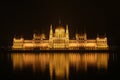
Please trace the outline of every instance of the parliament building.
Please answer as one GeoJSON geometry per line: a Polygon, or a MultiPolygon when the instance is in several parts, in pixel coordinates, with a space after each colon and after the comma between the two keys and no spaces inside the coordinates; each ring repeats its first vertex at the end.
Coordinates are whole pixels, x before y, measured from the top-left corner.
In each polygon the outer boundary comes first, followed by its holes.
{"type": "Polygon", "coordinates": [[[56,27],[55,31],[53,30],[52,25],[50,25],[49,38],[50,39],[46,39],[45,36],[45,34],[38,34],[34,33],[33,35],[33,39],[29,40],[24,39],[23,37],[19,38],[14,37],[13,40],[13,44],[12,49],[16,49],[29,50],[35,49],[42,50],[58,50],[56,49],[61,50],[81,50],[79,49],[86,50],[102,50],[100,49],[105,50],[109,48],[109,47],[107,43],[107,38],[106,36],[102,37],[97,36],[95,39],[89,39],[87,38],[87,34],[85,33],[81,34],[77,34],[76,32],[75,37],[75,39],[70,39],[69,36],[69,29],[67,24],[65,29],[64,26],[59,25],[59,26],[56,27]]]}

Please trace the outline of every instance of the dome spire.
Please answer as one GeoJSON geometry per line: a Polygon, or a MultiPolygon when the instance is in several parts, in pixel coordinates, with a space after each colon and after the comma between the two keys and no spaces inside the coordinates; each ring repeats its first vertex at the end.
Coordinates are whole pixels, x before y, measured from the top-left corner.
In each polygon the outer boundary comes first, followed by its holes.
{"type": "Polygon", "coordinates": [[[61,24],[61,20],[59,15],[59,27],[61,24]]]}

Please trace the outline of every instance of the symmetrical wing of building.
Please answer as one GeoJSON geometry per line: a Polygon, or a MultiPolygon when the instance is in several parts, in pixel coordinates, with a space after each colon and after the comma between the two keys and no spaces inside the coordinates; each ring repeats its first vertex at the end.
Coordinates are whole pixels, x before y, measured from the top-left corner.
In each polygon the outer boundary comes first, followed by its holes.
{"type": "Polygon", "coordinates": [[[49,39],[45,39],[45,35],[43,34],[40,35],[35,33],[33,35],[33,39],[31,40],[26,40],[23,38],[22,37],[18,39],[19,38],[14,38],[13,40],[13,44],[12,48],[15,49],[42,49],[40,50],[45,49],[49,49],[47,50],[51,49],[49,50],[54,49],[66,49],[70,50],[75,49],[73,50],[80,49],[94,49],[92,50],[97,49],[108,49],[109,45],[108,47],[107,41],[107,37],[105,36],[101,38],[102,37],[97,36],[96,39],[87,39],[87,35],[86,33],[80,34],[76,34],[75,39],[70,39],[69,36],[69,32],[68,25],[66,25],[66,29],[62,26],[60,26],[56,27],[55,31],[53,31],[52,26],[51,24],[50,26],[49,39]]]}

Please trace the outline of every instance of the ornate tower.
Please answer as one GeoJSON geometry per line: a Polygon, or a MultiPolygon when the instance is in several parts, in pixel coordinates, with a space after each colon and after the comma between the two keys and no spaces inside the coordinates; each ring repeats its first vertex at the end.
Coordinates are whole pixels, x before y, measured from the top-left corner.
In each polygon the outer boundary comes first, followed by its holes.
{"type": "Polygon", "coordinates": [[[66,25],[66,38],[69,39],[69,36],[68,25],[66,25]]]}
{"type": "Polygon", "coordinates": [[[66,48],[69,48],[69,34],[68,25],[66,25],[66,48]]]}
{"type": "Polygon", "coordinates": [[[53,35],[52,25],[51,23],[50,28],[49,39],[52,39],[53,35]]]}
{"type": "Polygon", "coordinates": [[[52,25],[51,23],[50,27],[49,40],[49,47],[52,48],[53,42],[52,38],[53,40],[53,34],[52,25]]]}
{"type": "Polygon", "coordinates": [[[84,40],[87,40],[87,35],[85,31],[84,36],[84,40]]]}

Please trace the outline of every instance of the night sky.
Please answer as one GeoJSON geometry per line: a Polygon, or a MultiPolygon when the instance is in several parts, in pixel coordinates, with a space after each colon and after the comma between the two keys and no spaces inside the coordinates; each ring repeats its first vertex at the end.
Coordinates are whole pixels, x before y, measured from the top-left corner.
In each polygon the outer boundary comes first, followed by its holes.
{"type": "Polygon", "coordinates": [[[4,0],[4,2],[0,2],[0,44],[3,45],[9,44],[10,46],[13,37],[18,35],[22,36],[21,35],[26,39],[32,39],[32,35],[34,32],[45,33],[48,37],[49,32],[49,28],[50,24],[53,24],[53,28],[55,28],[58,24],[59,20],[59,16],[62,22],[63,27],[64,26],[68,23],[69,27],[71,38],[74,37],[76,32],[81,33],[84,29],[87,33],[89,38],[95,38],[97,34],[101,34],[103,35],[106,33],[109,40],[111,44],[119,44],[120,36],[119,30],[120,24],[120,8],[119,1],[115,0],[111,1],[112,0],[10,0],[8,1],[4,0]]]}

